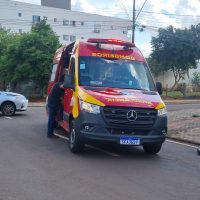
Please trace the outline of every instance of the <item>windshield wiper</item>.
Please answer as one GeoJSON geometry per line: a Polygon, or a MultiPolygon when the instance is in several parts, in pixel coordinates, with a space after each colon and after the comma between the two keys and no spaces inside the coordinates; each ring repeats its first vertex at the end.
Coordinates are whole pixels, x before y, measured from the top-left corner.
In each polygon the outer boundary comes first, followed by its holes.
{"type": "Polygon", "coordinates": [[[121,89],[125,89],[138,90],[144,91],[148,91],[150,90],[139,88],[123,88],[121,89]]]}

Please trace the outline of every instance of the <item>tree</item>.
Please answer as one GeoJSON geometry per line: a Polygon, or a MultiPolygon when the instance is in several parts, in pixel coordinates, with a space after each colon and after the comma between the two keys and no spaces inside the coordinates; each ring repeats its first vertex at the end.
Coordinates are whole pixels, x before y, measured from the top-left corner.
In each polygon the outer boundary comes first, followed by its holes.
{"type": "Polygon", "coordinates": [[[6,82],[9,82],[7,78],[8,73],[7,70],[6,66],[7,62],[6,58],[8,47],[16,41],[18,36],[17,35],[17,34],[10,32],[10,31],[3,28],[0,28],[0,83],[3,84],[3,88],[5,91],[6,87],[6,82]]]}
{"type": "Polygon", "coordinates": [[[19,82],[28,82],[33,81],[36,85],[42,89],[47,85],[47,81],[45,77],[50,71],[53,56],[56,50],[60,46],[59,42],[58,37],[53,31],[50,26],[46,22],[46,20],[42,20],[42,21],[33,25],[30,33],[26,33],[18,34],[17,39],[13,43],[9,45],[6,52],[6,56],[4,58],[4,68],[7,74],[5,77],[6,80],[10,80],[15,85],[19,82]]]}
{"type": "Polygon", "coordinates": [[[173,89],[177,86],[178,82],[182,79],[184,79],[184,75],[187,73],[190,68],[196,68],[197,66],[197,54],[196,49],[197,51],[197,46],[195,45],[196,39],[195,35],[194,34],[191,30],[192,29],[176,29],[171,26],[170,26],[165,29],[159,29],[157,37],[153,37],[151,42],[153,50],[151,57],[158,66],[160,71],[164,71],[164,72],[169,70],[172,71],[174,76],[175,80],[174,84],[172,88],[173,89]]]}
{"type": "Polygon", "coordinates": [[[193,25],[191,25],[190,32],[191,30],[191,35],[192,33],[194,40],[193,38],[194,44],[192,45],[194,45],[196,56],[198,61],[199,59],[200,61],[200,24],[195,25],[197,26],[193,25]]]}
{"type": "Polygon", "coordinates": [[[151,70],[151,71],[155,77],[156,77],[161,74],[162,71],[166,71],[162,68],[164,67],[158,63],[157,60],[153,59],[150,55],[148,58],[146,58],[148,64],[151,70]]]}

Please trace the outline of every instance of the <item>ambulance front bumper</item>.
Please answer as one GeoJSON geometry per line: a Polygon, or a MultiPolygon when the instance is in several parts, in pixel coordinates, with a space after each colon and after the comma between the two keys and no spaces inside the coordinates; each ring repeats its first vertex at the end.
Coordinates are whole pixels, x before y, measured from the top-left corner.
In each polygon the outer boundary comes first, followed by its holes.
{"type": "Polygon", "coordinates": [[[75,123],[76,131],[79,132],[80,136],[81,139],[86,142],[89,141],[110,142],[118,144],[121,144],[122,139],[126,138],[131,141],[132,140],[136,140],[138,141],[137,145],[141,145],[149,143],[163,143],[165,140],[167,132],[167,116],[157,117],[152,127],[148,128],[143,128],[141,127],[136,129],[136,128],[120,126],[121,125],[113,126],[109,125],[102,116],[101,114],[93,114],[85,112],[81,112],[79,116],[75,121],[75,123]]]}

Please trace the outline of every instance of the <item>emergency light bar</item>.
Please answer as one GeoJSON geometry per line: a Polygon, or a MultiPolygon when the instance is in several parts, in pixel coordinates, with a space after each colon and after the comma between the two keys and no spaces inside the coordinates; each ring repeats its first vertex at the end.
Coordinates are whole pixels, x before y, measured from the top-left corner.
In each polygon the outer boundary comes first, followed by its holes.
{"type": "Polygon", "coordinates": [[[89,43],[105,44],[112,44],[121,46],[130,47],[135,47],[135,43],[134,45],[133,43],[120,40],[116,39],[102,39],[94,38],[90,38],[86,41],[89,43]]]}

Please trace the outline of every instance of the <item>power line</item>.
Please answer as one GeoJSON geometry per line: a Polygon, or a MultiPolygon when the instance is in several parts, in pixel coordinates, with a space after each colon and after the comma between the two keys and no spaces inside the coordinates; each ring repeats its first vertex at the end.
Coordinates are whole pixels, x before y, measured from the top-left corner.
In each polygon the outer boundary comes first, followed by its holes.
{"type": "MultiPolygon", "coordinates": [[[[37,8],[41,8],[42,11],[48,11],[48,13],[61,14],[66,13],[66,14],[68,13],[76,15],[78,14],[75,12],[86,13],[79,9],[73,10],[56,9],[48,7],[41,6],[39,5],[31,4],[31,6],[33,6],[37,8]]],[[[162,13],[150,11],[141,11],[141,13],[146,13],[162,15],[171,16],[189,17],[200,17],[200,15],[188,15],[182,14],[166,13],[162,13]]],[[[121,11],[121,9],[116,9],[104,7],[98,7],[100,8],[95,8],[95,11],[103,11],[107,10],[107,13],[109,10],[109,13],[115,13],[121,11]]],[[[30,8],[30,4],[25,4],[21,3],[17,5],[20,13],[20,9],[26,8],[30,8]]],[[[126,9],[127,8],[123,5],[124,6],[126,10],[125,12],[119,12],[121,13],[125,15],[126,14],[127,16],[127,12],[130,12],[131,14],[132,10],[130,9],[126,9]]],[[[16,11],[16,4],[15,6],[13,2],[13,4],[9,5],[9,8],[14,8],[12,9],[16,11]]],[[[0,5],[6,5],[4,3],[0,2],[0,5]]],[[[140,11],[136,9],[135,11],[138,12],[140,11]]],[[[88,15],[92,13],[87,13],[88,15]]],[[[95,13],[92,14],[96,15],[95,13]]],[[[18,3],[20,2],[15,2],[18,3]]],[[[109,17],[108,15],[107,17],[109,17]]],[[[112,17],[111,15],[110,17],[112,17]]],[[[3,6],[0,6],[1,7],[3,6]]]]}
{"type": "MultiPolygon", "coordinates": [[[[143,10],[143,11],[140,12],[143,13],[156,14],[160,15],[173,16],[188,17],[200,17],[200,15],[192,15],[186,14],[188,15],[184,14],[181,14],[167,13],[154,12],[152,11],[143,10]]],[[[102,8],[97,8],[95,9],[99,11],[108,10],[110,14],[111,11],[111,13],[114,12],[114,13],[117,12],[121,11],[122,13],[122,11],[118,9],[102,8]]],[[[128,9],[126,9],[128,13],[128,10],[131,14],[132,10],[128,9]]],[[[137,9],[134,11],[138,12],[141,10],[137,10],[137,9]]],[[[78,9],[76,10],[74,11],[82,11],[78,9]]],[[[126,14],[125,11],[124,14],[126,14]]]]}
{"type": "Polygon", "coordinates": [[[163,13],[148,11],[141,11],[144,13],[156,14],[161,15],[174,16],[187,17],[200,17],[200,15],[189,15],[177,14],[167,13],[163,13]]]}
{"type": "Polygon", "coordinates": [[[118,0],[119,2],[120,4],[121,2],[122,7],[125,11],[125,12],[130,20],[131,20],[130,16],[125,6],[122,1],[123,0],[118,0]]]}
{"type": "Polygon", "coordinates": [[[143,4],[136,17],[135,20],[136,21],[138,17],[141,12],[147,1],[148,0],[145,0],[145,2],[143,4]]]}

